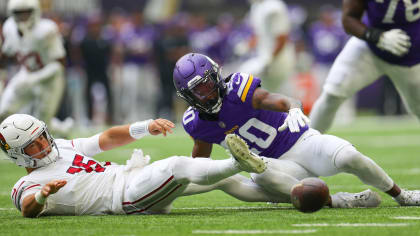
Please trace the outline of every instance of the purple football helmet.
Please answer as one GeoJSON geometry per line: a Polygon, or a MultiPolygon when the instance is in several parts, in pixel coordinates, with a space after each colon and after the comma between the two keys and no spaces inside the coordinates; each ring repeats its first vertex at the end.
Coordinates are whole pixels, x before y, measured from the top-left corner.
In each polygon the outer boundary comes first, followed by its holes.
{"type": "Polygon", "coordinates": [[[220,111],[222,103],[222,99],[226,92],[226,86],[220,74],[220,68],[212,59],[204,55],[196,53],[189,53],[180,58],[177,62],[174,69],[173,76],[174,84],[177,90],[177,95],[182,98],[193,107],[201,112],[209,114],[215,114],[220,111]]]}

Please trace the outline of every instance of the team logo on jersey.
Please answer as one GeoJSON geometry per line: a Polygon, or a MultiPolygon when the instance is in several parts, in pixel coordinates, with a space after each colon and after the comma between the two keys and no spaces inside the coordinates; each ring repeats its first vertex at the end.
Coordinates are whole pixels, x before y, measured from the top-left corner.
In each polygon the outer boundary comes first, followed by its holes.
{"type": "Polygon", "coordinates": [[[218,123],[219,127],[224,128],[222,129],[226,128],[226,124],[222,121],[221,121],[218,123]]]}
{"type": "Polygon", "coordinates": [[[0,134],[0,145],[3,150],[3,151],[8,152],[6,151],[10,149],[10,146],[7,144],[5,139],[1,133],[0,134]]]}

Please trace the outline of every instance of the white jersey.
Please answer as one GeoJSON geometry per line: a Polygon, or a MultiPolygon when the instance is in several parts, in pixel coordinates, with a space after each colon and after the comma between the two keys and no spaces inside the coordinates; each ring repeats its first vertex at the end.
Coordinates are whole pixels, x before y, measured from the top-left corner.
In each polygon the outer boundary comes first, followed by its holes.
{"type": "Polygon", "coordinates": [[[49,63],[61,58],[65,57],[65,52],[61,36],[57,26],[52,20],[46,19],[41,19],[35,24],[33,28],[22,36],[19,34],[17,25],[14,19],[10,17],[5,22],[3,26],[3,33],[4,41],[1,49],[3,54],[12,57],[16,57],[18,62],[22,65],[22,67],[31,72],[39,70],[49,63]]]}
{"type": "Polygon", "coordinates": [[[46,184],[53,180],[66,180],[67,184],[56,193],[49,196],[41,215],[91,215],[114,214],[125,214],[122,208],[123,196],[123,192],[125,185],[124,165],[109,165],[110,163],[104,164],[82,154],[83,152],[79,151],[76,144],[80,139],[70,140],[57,139],[56,142],[59,152],[59,158],[56,162],[44,167],[36,169],[26,176],[22,177],[15,185],[12,190],[11,195],[12,200],[18,210],[21,210],[22,202],[25,197],[38,191],[46,184]]]}
{"type": "Polygon", "coordinates": [[[293,73],[294,69],[295,55],[293,44],[287,40],[281,51],[274,55],[278,42],[278,36],[286,36],[290,33],[291,27],[286,4],[280,0],[254,0],[250,12],[249,19],[257,40],[256,51],[256,56],[246,61],[239,67],[239,71],[255,75],[263,79],[263,86],[273,92],[279,92],[292,96],[288,91],[293,91],[288,86],[288,80],[293,73]]]}
{"type": "Polygon", "coordinates": [[[261,1],[256,1],[251,5],[250,16],[250,23],[258,39],[257,46],[257,54],[260,56],[267,56],[272,55],[275,48],[276,42],[276,38],[281,35],[288,35],[291,29],[290,22],[288,15],[287,7],[283,1],[279,0],[265,0],[261,1]]]}

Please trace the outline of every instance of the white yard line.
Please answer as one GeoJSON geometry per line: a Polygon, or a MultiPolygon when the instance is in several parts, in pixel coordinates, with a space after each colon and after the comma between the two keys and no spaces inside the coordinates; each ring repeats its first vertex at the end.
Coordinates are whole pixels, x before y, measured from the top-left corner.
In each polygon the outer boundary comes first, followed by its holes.
{"type": "Polygon", "coordinates": [[[334,224],[326,223],[317,223],[313,224],[292,224],[292,226],[299,227],[405,227],[411,225],[408,223],[338,223],[334,224]]]}
{"type": "Polygon", "coordinates": [[[228,210],[232,210],[251,209],[294,209],[294,207],[284,206],[252,206],[250,207],[186,207],[174,208],[172,209],[181,210],[224,210],[224,209],[228,210]]]}
{"type": "Polygon", "coordinates": [[[389,217],[392,219],[409,220],[420,220],[420,216],[399,216],[395,217],[389,217]]]}
{"type": "Polygon", "coordinates": [[[318,230],[313,229],[310,229],[306,230],[193,230],[192,233],[195,234],[303,234],[314,233],[318,230]]]}
{"type": "Polygon", "coordinates": [[[10,191],[1,191],[0,194],[0,196],[6,196],[10,197],[11,193],[10,191]]]}
{"type": "Polygon", "coordinates": [[[362,146],[366,146],[378,148],[387,147],[385,148],[398,147],[412,147],[419,146],[420,142],[420,135],[406,134],[408,135],[392,135],[384,136],[380,135],[364,136],[345,136],[345,139],[350,141],[354,144],[362,146]]]}
{"type": "Polygon", "coordinates": [[[392,206],[388,207],[380,207],[383,208],[406,208],[409,209],[407,208],[414,209],[418,208],[416,209],[420,208],[420,206],[392,206]]]}

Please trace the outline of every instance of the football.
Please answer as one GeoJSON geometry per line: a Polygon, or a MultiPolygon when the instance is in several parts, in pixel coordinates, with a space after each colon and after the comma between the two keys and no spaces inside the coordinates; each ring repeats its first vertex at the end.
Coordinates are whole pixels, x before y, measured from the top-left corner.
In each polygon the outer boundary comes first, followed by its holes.
{"type": "Polygon", "coordinates": [[[329,196],[329,189],[325,182],[318,178],[305,178],[293,187],[291,193],[291,201],[294,206],[300,211],[306,213],[310,213],[315,212],[319,210],[327,203],[329,196]]]}

